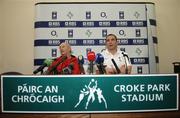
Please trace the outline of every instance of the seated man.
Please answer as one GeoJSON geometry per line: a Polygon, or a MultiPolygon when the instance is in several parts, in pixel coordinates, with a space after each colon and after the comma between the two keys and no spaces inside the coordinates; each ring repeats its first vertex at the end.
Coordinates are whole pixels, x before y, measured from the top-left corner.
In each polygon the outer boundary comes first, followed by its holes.
{"type": "Polygon", "coordinates": [[[105,40],[106,48],[101,54],[103,55],[104,59],[104,65],[106,66],[105,71],[106,69],[106,74],[130,74],[131,72],[132,66],[128,56],[127,57],[127,53],[120,51],[120,49],[118,49],[118,43],[117,38],[114,34],[111,34],[107,35],[107,36],[105,40]]]}
{"type": "Polygon", "coordinates": [[[61,55],[60,57],[59,57],[54,61],[52,63],[49,67],[48,70],[48,74],[80,74],[80,68],[78,63],[78,59],[73,55],[71,55],[71,47],[68,43],[64,42],[60,44],[59,48],[61,55]]]}

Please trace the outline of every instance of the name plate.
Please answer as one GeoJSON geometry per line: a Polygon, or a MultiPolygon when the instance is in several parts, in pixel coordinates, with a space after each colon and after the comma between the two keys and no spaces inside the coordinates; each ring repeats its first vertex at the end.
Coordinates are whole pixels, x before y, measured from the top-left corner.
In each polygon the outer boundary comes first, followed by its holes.
{"type": "Polygon", "coordinates": [[[7,75],[1,76],[1,102],[2,112],[15,113],[95,113],[130,112],[135,112],[158,111],[167,111],[178,110],[178,97],[179,89],[178,74],[149,74],[147,75],[74,75],[64,76],[60,75],[56,76],[30,76],[26,75],[8,76],[7,75]]]}

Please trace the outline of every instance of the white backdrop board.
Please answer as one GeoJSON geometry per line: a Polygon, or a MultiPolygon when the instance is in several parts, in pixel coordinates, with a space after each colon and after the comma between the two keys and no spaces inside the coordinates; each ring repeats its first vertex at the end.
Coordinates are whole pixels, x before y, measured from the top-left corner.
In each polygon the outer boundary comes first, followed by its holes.
{"type": "Polygon", "coordinates": [[[143,2],[139,3],[121,3],[117,2],[95,3],[55,3],[36,3],[35,29],[34,52],[34,67],[36,68],[43,63],[43,60],[49,58],[55,58],[60,56],[58,47],[60,43],[65,41],[69,42],[72,47],[73,53],[76,56],[83,55],[85,59],[84,67],[86,68],[88,63],[87,58],[87,51],[90,50],[94,51],[96,53],[100,53],[105,47],[104,39],[108,34],[112,33],[117,35],[119,43],[119,49],[124,51],[128,53],[133,66],[132,73],[137,74],[158,73],[158,57],[157,46],[158,42],[156,32],[155,4],[143,2]]]}

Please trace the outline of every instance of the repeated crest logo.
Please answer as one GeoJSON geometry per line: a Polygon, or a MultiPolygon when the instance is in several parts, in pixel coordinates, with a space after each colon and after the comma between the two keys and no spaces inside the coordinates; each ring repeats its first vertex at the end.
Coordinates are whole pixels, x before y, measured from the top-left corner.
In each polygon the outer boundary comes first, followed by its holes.
{"type": "Polygon", "coordinates": [[[68,38],[72,38],[73,36],[73,31],[74,30],[70,29],[68,31],[68,38]]]}
{"type": "Polygon", "coordinates": [[[90,11],[86,11],[86,19],[91,19],[91,12],[90,11]]]}
{"type": "Polygon", "coordinates": [[[122,28],[120,31],[119,29],[119,34],[120,36],[124,36],[125,38],[126,34],[125,32],[122,28]]]}
{"type": "Polygon", "coordinates": [[[136,33],[136,37],[141,37],[141,30],[140,29],[136,29],[135,31],[136,33]]]}
{"type": "Polygon", "coordinates": [[[119,19],[124,19],[124,11],[119,11],[119,19]]]}
{"type": "Polygon", "coordinates": [[[89,37],[91,37],[91,36],[93,32],[92,31],[88,29],[87,31],[86,29],[85,35],[89,37]]]}
{"type": "Polygon", "coordinates": [[[139,46],[138,48],[136,48],[135,52],[139,57],[141,55],[142,51],[142,50],[139,46]]]}
{"type": "Polygon", "coordinates": [[[103,18],[107,19],[108,17],[106,12],[102,11],[100,14],[101,18],[103,18]]]}
{"type": "Polygon", "coordinates": [[[134,14],[134,16],[137,20],[140,16],[140,14],[137,10],[134,14]]]}
{"type": "Polygon", "coordinates": [[[72,19],[74,15],[73,14],[70,10],[67,14],[67,17],[70,19],[72,19]]]}
{"type": "Polygon", "coordinates": [[[55,20],[57,19],[57,11],[52,11],[52,19],[55,20]]]}
{"type": "Polygon", "coordinates": [[[107,29],[103,29],[102,32],[102,37],[106,37],[107,35],[107,29]]]}
{"type": "Polygon", "coordinates": [[[77,103],[75,104],[74,108],[76,108],[80,106],[81,105],[83,105],[86,110],[88,109],[89,104],[92,104],[96,101],[98,101],[99,104],[104,104],[104,108],[107,109],[107,103],[105,98],[102,93],[102,91],[98,86],[97,80],[91,79],[91,80],[88,85],[86,85],[80,90],[79,99],[77,103]],[[86,102],[81,102],[84,101],[86,102]],[[83,104],[84,103],[86,104],[83,104]]]}
{"type": "Polygon", "coordinates": [[[137,72],[138,74],[142,74],[143,73],[143,69],[142,66],[137,66],[137,72]]]}
{"type": "Polygon", "coordinates": [[[53,57],[57,57],[57,50],[58,49],[54,48],[52,49],[51,50],[51,56],[53,57]]]}
{"type": "Polygon", "coordinates": [[[54,37],[58,37],[57,32],[56,30],[52,30],[51,32],[51,36],[54,37]]]}

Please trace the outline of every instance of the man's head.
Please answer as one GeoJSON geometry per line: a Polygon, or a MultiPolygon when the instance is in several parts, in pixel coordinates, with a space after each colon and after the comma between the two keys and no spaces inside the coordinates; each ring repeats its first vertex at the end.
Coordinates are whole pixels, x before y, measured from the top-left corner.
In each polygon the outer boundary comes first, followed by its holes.
{"type": "Polygon", "coordinates": [[[112,50],[117,50],[118,43],[116,35],[112,34],[108,34],[110,35],[107,35],[105,40],[107,41],[105,41],[106,47],[109,51],[112,50]]]}
{"type": "Polygon", "coordinates": [[[70,56],[71,54],[71,47],[68,43],[64,42],[59,45],[59,49],[62,56],[63,55],[70,56]]]}

